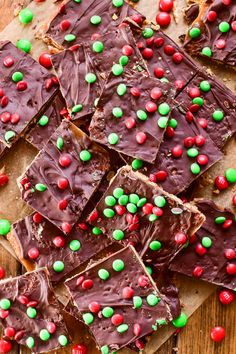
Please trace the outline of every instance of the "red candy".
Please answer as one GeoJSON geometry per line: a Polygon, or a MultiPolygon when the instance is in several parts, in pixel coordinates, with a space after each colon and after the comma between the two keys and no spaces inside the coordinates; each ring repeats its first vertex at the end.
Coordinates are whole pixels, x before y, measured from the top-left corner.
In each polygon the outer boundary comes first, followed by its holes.
{"type": "Polygon", "coordinates": [[[27,307],[36,307],[38,304],[38,302],[36,301],[29,301],[27,305],[27,307]]]}
{"type": "Polygon", "coordinates": [[[231,28],[235,33],[236,31],[236,21],[233,21],[231,24],[231,28]]]}
{"type": "Polygon", "coordinates": [[[57,182],[57,184],[58,188],[64,190],[68,187],[69,183],[67,178],[62,178],[64,177],[60,178],[59,178],[57,182]]]}
{"type": "Polygon", "coordinates": [[[6,107],[7,106],[9,101],[7,96],[3,96],[0,101],[0,104],[2,108],[6,107]]]}
{"type": "Polygon", "coordinates": [[[208,125],[208,123],[207,119],[203,118],[199,118],[198,121],[199,125],[204,129],[206,129],[208,125]]]}
{"type": "Polygon", "coordinates": [[[142,144],[144,144],[147,138],[147,135],[146,134],[142,132],[138,132],[136,135],[136,139],[137,143],[141,145],[142,144]]]}
{"type": "Polygon", "coordinates": [[[163,68],[159,67],[155,67],[154,70],[154,74],[158,79],[159,77],[159,79],[164,77],[165,72],[163,68]]]}
{"type": "Polygon", "coordinates": [[[90,215],[88,219],[89,222],[93,222],[97,220],[99,216],[98,212],[95,210],[90,214],[90,215]]]}
{"type": "Polygon", "coordinates": [[[71,163],[72,162],[71,158],[68,154],[64,154],[60,156],[59,160],[59,164],[63,167],[68,167],[71,163]]]}
{"type": "Polygon", "coordinates": [[[10,120],[12,124],[17,124],[20,120],[20,115],[16,113],[14,113],[11,115],[11,119],[10,120]]]}
{"type": "Polygon", "coordinates": [[[135,22],[140,25],[141,23],[142,25],[143,19],[143,18],[141,14],[136,14],[132,16],[131,19],[135,22]]]}
{"type": "Polygon", "coordinates": [[[143,213],[146,215],[148,215],[152,213],[153,205],[150,203],[146,203],[142,208],[143,213]]]}
{"type": "Polygon", "coordinates": [[[3,62],[4,66],[8,68],[12,66],[14,63],[14,59],[12,57],[8,56],[4,58],[3,62]]]}
{"type": "Polygon", "coordinates": [[[228,229],[230,226],[231,228],[231,226],[233,222],[231,219],[227,219],[229,220],[225,220],[222,226],[224,229],[228,229]]]}
{"type": "Polygon", "coordinates": [[[51,55],[48,53],[42,53],[39,57],[39,63],[43,66],[48,69],[51,69],[52,68],[52,64],[51,55]]]}
{"type": "Polygon", "coordinates": [[[29,301],[28,297],[24,295],[20,295],[17,299],[20,303],[26,306],[29,302],[29,301]]]}
{"type": "Polygon", "coordinates": [[[197,159],[197,163],[201,166],[203,165],[203,166],[208,164],[209,159],[208,158],[206,155],[198,155],[196,161],[197,159]]]}
{"type": "Polygon", "coordinates": [[[124,45],[122,49],[122,54],[126,56],[130,56],[133,55],[134,51],[132,47],[129,45],[124,45]]]}
{"type": "Polygon", "coordinates": [[[168,12],[163,12],[165,11],[158,13],[156,17],[156,21],[161,27],[165,27],[169,25],[171,21],[171,17],[168,12]]]}
{"type": "Polygon", "coordinates": [[[0,353],[7,353],[11,351],[12,347],[11,341],[10,343],[9,341],[2,339],[0,339],[0,353]]]}
{"type": "Polygon", "coordinates": [[[236,254],[235,250],[233,249],[225,249],[224,254],[225,258],[230,259],[230,260],[235,258],[236,254]]]}
{"type": "Polygon", "coordinates": [[[61,210],[65,210],[67,208],[68,202],[66,199],[62,199],[64,200],[60,200],[58,203],[58,208],[61,210]]]}
{"type": "Polygon", "coordinates": [[[184,145],[186,148],[190,148],[194,145],[195,141],[195,138],[191,137],[186,137],[184,140],[184,145]]]}
{"type": "Polygon", "coordinates": [[[30,250],[29,248],[28,255],[30,259],[37,259],[39,256],[39,252],[37,248],[31,248],[30,250]]]}
{"type": "Polygon", "coordinates": [[[72,229],[72,227],[69,223],[65,222],[63,222],[62,225],[62,229],[65,233],[69,233],[72,229]]]}
{"type": "Polygon", "coordinates": [[[217,176],[215,179],[215,186],[221,191],[227,189],[229,186],[229,184],[225,176],[217,176]]]}
{"type": "Polygon", "coordinates": [[[175,146],[175,147],[171,149],[171,154],[172,152],[173,157],[178,158],[180,158],[182,156],[183,152],[182,148],[180,147],[182,146],[175,146]]]}
{"type": "Polygon", "coordinates": [[[101,307],[101,305],[97,302],[91,302],[88,307],[89,307],[89,310],[93,313],[98,313],[100,311],[101,307]]]}
{"type": "Polygon", "coordinates": [[[129,118],[125,121],[125,126],[126,124],[127,129],[131,129],[136,126],[136,122],[134,118],[131,117],[129,118]]]}
{"type": "Polygon", "coordinates": [[[160,37],[154,39],[154,43],[157,48],[161,47],[164,43],[164,38],[160,37]]]}
{"type": "Polygon", "coordinates": [[[232,202],[235,207],[236,205],[236,194],[234,194],[232,198],[232,202]]]}
{"type": "Polygon", "coordinates": [[[135,341],[135,345],[139,350],[143,350],[145,347],[145,345],[142,340],[138,339],[135,341]]]}
{"type": "Polygon", "coordinates": [[[166,128],[165,135],[165,137],[170,138],[171,138],[175,135],[175,131],[174,128],[173,128],[169,126],[166,128]]]}
{"type": "Polygon", "coordinates": [[[111,321],[113,325],[118,326],[123,323],[123,319],[124,320],[122,315],[120,314],[116,314],[112,316],[111,321]]]}
{"type": "Polygon", "coordinates": [[[59,248],[64,247],[65,243],[65,241],[64,237],[60,236],[56,236],[53,240],[53,244],[57,247],[59,248]]]}
{"type": "Polygon", "coordinates": [[[229,275],[233,275],[236,274],[236,264],[230,263],[226,266],[226,271],[229,275]]]}
{"type": "Polygon", "coordinates": [[[155,174],[150,174],[149,179],[150,181],[156,183],[157,179],[155,174]]]}
{"type": "Polygon", "coordinates": [[[217,17],[217,13],[214,11],[209,11],[207,15],[207,20],[210,22],[214,22],[215,21],[217,17]]]}
{"type": "Polygon", "coordinates": [[[188,92],[188,94],[192,99],[200,96],[201,94],[200,89],[196,87],[197,88],[190,88],[188,92]]]}
{"type": "Polygon", "coordinates": [[[174,62],[174,63],[179,64],[181,63],[183,59],[183,55],[181,53],[177,52],[173,54],[172,58],[174,62]]]}
{"type": "Polygon", "coordinates": [[[194,117],[193,114],[189,111],[186,112],[186,117],[185,115],[187,122],[191,123],[192,122],[194,117]]]}
{"type": "Polygon", "coordinates": [[[8,183],[9,179],[7,175],[5,174],[1,174],[0,177],[0,187],[3,187],[4,186],[8,183]]]}
{"type": "Polygon", "coordinates": [[[165,55],[166,54],[170,56],[174,54],[175,52],[175,50],[173,46],[171,45],[166,45],[164,48],[165,55]]]}
{"type": "Polygon", "coordinates": [[[135,323],[133,328],[133,332],[135,336],[139,336],[141,332],[141,326],[137,323],[135,323]]]}
{"type": "Polygon", "coordinates": [[[217,49],[224,49],[226,45],[226,41],[224,39],[221,39],[217,40],[215,45],[217,49]]]}
{"type": "Polygon", "coordinates": [[[0,86],[0,97],[1,99],[4,95],[4,92],[2,88],[0,86]]]}
{"type": "Polygon", "coordinates": [[[54,322],[49,322],[47,325],[48,332],[51,334],[55,333],[56,329],[56,326],[54,322]]]}
{"type": "Polygon", "coordinates": [[[182,232],[178,232],[175,236],[175,242],[178,244],[185,244],[187,240],[187,236],[182,232]]]}
{"type": "Polygon", "coordinates": [[[88,352],[88,351],[87,347],[83,344],[77,344],[73,346],[72,350],[72,354],[87,354],[88,352]]]}
{"type": "Polygon", "coordinates": [[[0,280],[4,278],[5,276],[5,269],[2,267],[0,267],[0,280]]]}
{"type": "Polygon", "coordinates": [[[5,327],[4,334],[5,336],[9,338],[13,338],[14,337],[16,332],[14,328],[12,327],[7,327],[6,329],[5,327]]]}
{"type": "Polygon", "coordinates": [[[16,86],[18,91],[22,91],[26,90],[28,86],[27,84],[28,83],[24,81],[21,81],[17,82],[16,86]]]}
{"type": "Polygon", "coordinates": [[[195,248],[196,253],[201,256],[205,255],[207,251],[205,247],[203,246],[201,245],[203,244],[198,243],[195,248]]]}
{"type": "Polygon", "coordinates": [[[155,100],[158,100],[162,95],[162,91],[158,88],[156,87],[152,89],[150,95],[151,98],[155,100]]]}
{"type": "Polygon", "coordinates": [[[218,342],[222,341],[225,337],[226,333],[224,328],[220,326],[215,326],[217,327],[213,327],[211,330],[210,336],[213,341],[218,342]]]}
{"type": "Polygon", "coordinates": [[[40,214],[36,212],[37,213],[34,213],[33,217],[33,221],[36,223],[41,223],[43,219],[43,216],[40,214]]]}
{"type": "Polygon", "coordinates": [[[173,8],[173,0],[160,0],[159,5],[160,10],[163,11],[168,12],[172,10],[173,8]]]}
{"type": "Polygon", "coordinates": [[[156,174],[157,181],[162,182],[164,182],[168,176],[168,173],[165,171],[158,171],[156,174]]]}
{"type": "Polygon", "coordinates": [[[157,106],[154,102],[150,101],[151,102],[147,102],[145,106],[145,108],[149,113],[153,113],[157,111],[157,106]]]}
{"type": "Polygon", "coordinates": [[[116,213],[121,216],[122,215],[126,212],[126,208],[123,206],[119,205],[115,205],[114,210],[115,208],[116,213]]]}
{"type": "Polygon", "coordinates": [[[122,294],[123,299],[131,299],[134,295],[134,290],[130,287],[125,287],[124,289],[123,287],[122,294]]]}
{"type": "Polygon", "coordinates": [[[18,341],[22,339],[22,338],[25,334],[25,331],[23,330],[21,330],[17,332],[14,337],[14,340],[18,341]]]}
{"type": "Polygon", "coordinates": [[[155,206],[154,208],[153,206],[152,213],[157,216],[162,216],[163,214],[163,210],[160,208],[155,206]]]}
{"type": "Polygon", "coordinates": [[[184,81],[180,80],[176,80],[174,83],[175,86],[177,90],[182,90],[185,84],[184,81]]]}
{"type": "Polygon", "coordinates": [[[8,112],[3,112],[0,116],[1,122],[4,123],[8,123],[9,122],[11,118],[11,114],[8,112]]]}
{"type": "Polygon", "coordinates": [[[149,279],[145,276],[140,276],[138,279],[138,285],[141,287],[145,287],[149,285],[149,279]]]}
{"type": "Polygon", "coordinates": [[[84,230],[84,231],[88,229],[88,227],[86,223],[85,222],[81,222],[83,223],[79,223],[77,226],[81,229],[84,230]]]}
{"type": "Polygon", "coordinates": [[[68,20],[62,20],[60,24],[60,28],[63,32],[64,31],[68,30],[71,25],[71,22],[68,20]]]}
{"type": "Polygon", "coordinates": [[[203,268],[199,266],[196,266],[193,271],[192,273],[194,277],[198,278],[201,277],[201,276],[203,272],[203,268]]]}
{"type": "Polygon", "coordinates": [[[82,285],[81,285],[84,290],[87,290],[92,288],[93,286],[93,281],[91,279],[87,279],[88,280],[84,280],[82,283],[82,285]]]}
{"type": "Polygon", "coordinates": [[[139,89],[135,87],[132,87],[130,90],[130,91],[133,96],[138,98],[139,96],[140,98],[140,94],[141,94],[139,89]]]}
{"type": "Polygon", "coordinates": [[[220,302],[224,305],[228,305],[233,302],[235,297],[232,291],[228,290],[222,290],[219,294],[219,298],[220,302]]]}
{"type": "Polygon", "coordinates": [[[201,135],[197,135],[195,138],[195,145],[199,147],[202,147],[205,143],[206,140],[205,137],[204,137],[201,135]]]}
{"type": "Polygon", "coordinates": [[[0,309],[0,318],[3,319],[7,318],[9,315],[9,311],[7,310],[0,309]]]}
{"type": "Polygon", "coordinates": [[[145,48],[142,52],[143,57],[146,59],[150,59],[152,58],[154,54],[152,49],[150,48],[145,48]]]}
{"type": "Polygon", "coordinates": [[[84,276],[81,276],[77,279],[76,284],[78,286],[79,286],[83,283],[84,279],[84,276]]]}

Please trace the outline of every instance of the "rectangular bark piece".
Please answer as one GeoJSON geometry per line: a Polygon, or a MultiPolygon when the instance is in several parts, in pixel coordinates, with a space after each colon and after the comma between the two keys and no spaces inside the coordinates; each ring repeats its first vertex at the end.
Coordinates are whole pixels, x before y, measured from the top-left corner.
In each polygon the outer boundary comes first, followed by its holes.
{"type": "Polygon", "coordinates": [[[1,310],[0,322],[4,329],[12,326],[15,330],[15,339],[17,343],[31,348],[32,353],[44,353],[56,349],[60,349],[69,343],[69,338],[60,307],[49,281],[47,270],[42,268],[36,271],[25,274],[17,277],[4,280],[0,282],[0,304],[1,310]]]}
{"type": "Polygon", "coordinates": [[[20,179],[19,184],[23,200],[27,203],[65,233],[70,232],[73,226],[78,220],[87,203],[98,187],[105,173],[109,167],[109,157],[106,151],[91,141],[89,137],[67,120],[64,120],[48,142],[35,158],[31,164],[20,179]]]}
{"type": "Polygon", "coordinates": [[[107,353],[111,351],[117,350],[134,342],[139,338],[151,333],[161,325],[165,324],[172,319],[169,307],[167,303],[160,293],[134,249],[130,246],[121,250],[89,268],[78,275],[66,281],[65,283],[70,292],[74,302],[82,316],[83,320],[88,326],[96,341],[102,353],[107,353]],[[113,324],[116,319],[117,315],[122,316],[123,321],[113,324]],[[99,312],[92,313],[94,301],[99,312]],[[86,285],[91,283],[91,287],[86,285]]]}
{"type": "Polygon", "coordinates": [[[213,201],[203,199],[201,200],[196,200],[196,204],[201,212],[205,215],[206,220],[202,226],[191,239],[189,246],[178,255],[170,265],[170,269],[179,273],[198,278],[213,284],[234,290],[236,289],[235,250],[236,245],[235,236],[236,228],[235,215],[231,210],[222,208],[216,205],[213,201]]]}
{"type": "Polygon", "coordinates": [[[29,55],[16,47],[9,41],[0,42],[0,87],[1,91],[0,98],[0,140],[6,145],[10,147],[19,137],[23,135],[29,124],[36,120],[58,90],[57,82],[49,72],[38,63],[29,55]]]}
{"type": "Polygon", "coordinates": [[[189,204],[183,204],[181,200],[174,196],[169,194],[155,184],[149,181],[147,177],[137,172],[133,172],[130,166],[126,166],[121,168],[111,182],[106,192],[99,202],[93,213],[89,216],[88,221],[97,227],[113,240],[125,245],[132,243],[145,263],[156,266],[160,270],[168,264],[184,246],[190,237],[202,224],[204,220],[204,216],[199,212],[197,208],[189,204]]]}

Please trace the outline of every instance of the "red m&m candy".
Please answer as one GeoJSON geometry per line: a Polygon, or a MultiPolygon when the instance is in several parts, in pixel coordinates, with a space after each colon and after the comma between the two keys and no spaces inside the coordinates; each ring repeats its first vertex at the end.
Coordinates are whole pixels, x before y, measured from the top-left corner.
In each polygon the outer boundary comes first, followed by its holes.
{"type": "Polygon", "coordinates": [[[226,333],[224,328],[220,326],[215,326],[217,327],[213,327],[211,330],[210,336],[213,341],[218,342],[222,341],[225,337],[226,333]]]}

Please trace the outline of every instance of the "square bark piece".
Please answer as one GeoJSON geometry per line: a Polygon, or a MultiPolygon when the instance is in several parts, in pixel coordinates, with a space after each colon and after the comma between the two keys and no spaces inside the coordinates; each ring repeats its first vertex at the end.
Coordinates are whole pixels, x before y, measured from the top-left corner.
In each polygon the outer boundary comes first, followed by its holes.
{"type": "Polygon", "coordinates": [[[178,255],[170,265],[171,270],[209,282],[229,289],[236,290],[236,271],[235,254],[236,242],[235,237],[236,229],[235,214],[228,209],[222,209],[213,202],[209,200],[200,200],[195,202],[201,212],[205,215],[206,220],[202,226],[197,232],[196,235],[191,238],[189,246],[178,255]]]}
{"type": "Polygon", "coordinates": [[[16,277],[7,279],[0,282],[0,322],[4,329],[12,326],[15,332],[14,339],[17,343],[25,346],[31,349],[33,353],[44,353],[56,349],[61,349],[69,343],[69,338],[60,307],[50,283],[46,269],[39,269],[39,270],[16,277]]]}
{"type": "Polygon", "coordinates": [[[117,174],[111,182],[107,190],[94,211],[88,218],[89,222],[96,226],[114,241],[121,243],[122,245],[133,244],[141,257],[146,264],[151,264],[155,266],[159,269],[163,269],[185,245],[190,237],[202,224],[204,220],[204,216],[199,212],[197,208],[189,204],[183,204],[181,200],[174,196],[169,194],[155,184],[150,182],[147,177],[138,172],[134,172],[127,166],[120,169],[117,174]]]}
{"type": "Polygon", "coordinates": [[[67,120],[64,120],[48,142],[35,158],[19,181],[22,197],[30,206],[50,221],[56,226],[66,233],[70,232],[73,226],[78,220],[84,208],[91,197],[98,187],[105,173],[109,167],[109,158],[107,152],[90,140],[89,137],[67,120]]]}
{"type": "Polygon", "coordinates": [[[92,119],[90,127],[90,132],[91,138],[100,143],[104,144],[113,149],[126,155],[150,162],[154,162],[167,125],[169,114],[174,103],[172,100],[174,93],[170,88],[168,84],[162,83],[158,80],[153,78],[148,78],[141,74],[137,74],[130,76],[126,74],[115,76],[112,72],[97,103],[97,109],[92,119]]]}
{"type": "Polygon", "coordinates": [[[61,231],[39,214],[35,213],[13,224],[11,233],[7,237],[14,249],[19,259],[28,271],[43,267],[47,267],[52,282],[57,282],[63,279],[75,269],[95,256],[111,244],[111,241],[105,236],[101,234],[96,235],[96,231],[84,223],[78,223],[66,238],[61,231]]]}
{"type": "Polygon", "coordinates": [[[10,146],[23,134],[30,123],[37,120],[58,89],[57,80],[45,69],[29,55],[18,49],[10,41],[0,42],[0,139],[5,145],[10,146]]]}
{"type": "Polygon", "coordinates": [[[143,264],[134,249],[130,246],[110,256],[81,273],[65,282],[70,292],[75,305],[76,305],[84,321],[88,326],[96,341],[102,353],[107,353],[115,351],[134,342],[139,338],[151,333],[161,325],[165,324],[172,319],[169,306],[156,287],[154,282],[147,272],[143,264]]]}

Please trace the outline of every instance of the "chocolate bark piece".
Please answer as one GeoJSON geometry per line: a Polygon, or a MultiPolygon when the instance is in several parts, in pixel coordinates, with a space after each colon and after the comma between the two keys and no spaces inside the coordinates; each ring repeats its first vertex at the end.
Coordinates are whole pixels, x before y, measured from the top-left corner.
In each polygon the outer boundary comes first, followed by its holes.
{"type": "Polygon", "coordinates": [[[130,166],[125,166],[120,169],[117,174],[111,182],[106,192],[99,202],[94,212],[89,216],[88,221],[99,229],[114,241],[118,242],[122,245],[126,245],[132,243],[145,263],[155,266],[160,270],[167,265],[170,261],[183,247],[193,233],[200,227],[204,220],[204,216],[193,206],[187,203],[183,204],[181,200],[174,196],[169,194],[155,184],[149,181],[147,177],[138,172],[133,172],[130,166]],[[97,213],[97,219],[93,218],[95,213],[97,213]]]}
{"type": "Polygon", "coordinates": [[[202,199],[204,200],[197,200],[196,204],[201,212],[205,215],[206,220],[202,226],[197,232],[195,236],[191,238],[190,243],[173,261],[170,266],[171,271],[172,270],[188,276],[192,276],[211,283],[235,290],[236,288],[236,275],[235,250],[236,246],[235,235],[236,230],[235,215],[231,210],[222,208],[218,206],[212,201],[202,199]]]}
{"type": "Polygon", "coordinates": [[[193,21],[198,17],[200,8],[199,4],[195,3],[194,3],[190,5],[184,10],[184,18],[189,26],[193,21]]]}
{"type": "Polygon", "coordinates": [[[104,175],[109,167],[109,158],[107,152],[99,146],[92,142],[89,137],[67,120],[64,120],[48,142],[35,158],[31,164],[19,180],[19,185],[23,200],[29,204],[34,209],[50,221],[61,230],[66,233],[70,232],[73,226],[78,220],[87,203],[98,187],[104,175]]]}
{"type": "Polygon", "coordinates": [[[127,17],[138,16],[141,22],[144,20],[144,17],[131,7],[124,1],[116,2],[118,1],[104,0],[87,0],[77,1],[71,0],[60,7],[59,11],[49,24],[44,39],[46,43],[54,46],[60,49],[67,48],[76,43],[87,42],[85,41],[90,40],[93,35],[97,34],[101,35],[111,31],[123,22],[127,17]]]}
{"type": "Polygon", "coordinates": [[[19,259],[28,271],[43,267],[47,267],[52,282],[56,282],[60,281],[77,268],[102,251],[112,243],[105,235],[101,234],[97,235],[93,229],[83,222],[77,224],[67,237],[56,227],[39,214],[35,213],[13,224],[11,233],[8,235],[8,239],[13,247],[19,259]]]}
{"type": "Polygon", "coordinates": [[[0,142],[0,158],[2,158],[5,154],[5,152],[6,154],[8,150],[9,152],[9,149],[4,143],[0,142]]]}
{"type": "Polygon", "coordinates": [[[153,332],[160,324],[165,324],[172,319],[169,308],[152,279],[146,271],[145,267],[134,249],[130,246],[121,250],[89,268],[78,275],[66,281],[65,283],[70,292],[74,303],[78,308],[84,321],[89,327],[102,353],[117,350],[124,347],[142,337],[153,332]]]}
{"type": "Polygon", "coordinates": [[[53,56],[52,61],[58,77],[63,95],[66,101],[68,107],[72,115],[72,119],[82,118],[95,112],[96,102],[100,95],[106,80],[114,64],[122,64],[123,70],[131,75],[136,72],[145,71],[146,67],[141,55],[136,46],[132,33],[128,27],[122,27],[97,38],[88,41],[82,45],[76,45],[71,49],[66,50],[53,56]],[[123,55],[127,53],[130,55],[123,55]],[[116,44],[114,47],[114,41],[116,44]]]}
{"type": "Polygon", "coordinates": [[[222,149],[227,141],[236,131],[236,122],[235,118],[236,108],[236,97],[234,93],[214,77],[201,72],[196,75],[189,84],[177,97],[178,102],[180,102],[186,113],[186,118],[191,120],[194,116],[197,122],[203,127],[217,146],[222,149]]]}
{"type": "Polygon", "coordinates": [[[41,269],[16,277],[0,281],[0,322],[4,329],[9,327],[13,327],[15,331],[14,339],[17,343],[30,348],[33,353],[44,353],[57,348],[61,349],[69,343],[69,338],[59,304],[49,281],[48,274],[46,269],[41,269]]]}
{"type": "Polygon", "coordinates": [[[141,74],[136,74],[131,76],[126,73],[117,77],[111,73],[100,98],[97,105],[97,109],[92,119],[90,126],[90,135],[92,139],[107,146],[112,149],[130,156],[150,162],[154,162],[162,140],[171,108],[174,104],[172,98],[174,93],[167,83],[162,83],[158,80],[153,78],[148,78],[141,74]]]}
{"type": "MultiPolygon", "coordinates": [[[[178,194],[186,190],[201,174],[205,172],[214,164],[221,159],[223,155],[219,149],[214,143],[205,131],[194,119],[190,123],[186,120],[185,115],[180,106],[173,109],[171,113],[167,129],[165,133],[164,139],[160,146],[158,154],[154,164],[142,163],[140,171],[149,177],[151,181],[156,183],[169,193],[178,194]]],[[[135,161],[125,159],[133,166],[135,166],[135,161]]]]}
{"type": "Polygon", "coordinates": [[[151,75],[158,78],[158,79],[167,80],[173,84],[179,90],[183,88],[195,75],[200,70],[196,63],[188,56],[186,52],[181,49],[173,40],[160,30],[156,30],[154,26],[147,26],[142,28],[142,29],[137,26],[131,26],[138,47],[144,59],[146,59],[146,64],[151,75]]]}
{"type": "Polygon", "coordinates": [[[68,115],[65,102],[60,92],[54,99],[51,104],[48,108],[39,119],[35,126],[28,132],[25,139],[39,150],[41,150],[46,143],[47,143],[49,139],[62,122],[62,119],[68,115]]]}
{"type": "Polygon", "coordinates": [[[0,141],[10,147],[19,137],[23,135],[28,126],[40,116],[42,111],[46,108],[52,98],[58,89],[57,80],[45,69],[29,55],[18,49],[9,41],[0,42],[0,125],[0,141]]]}
{"type": "Polygon", "coordinates": [[[235,25],[236,17],[236,4],[234,0],[227,5],[221,0],[213,0],[211,1],[204,2],[200,5],[199,14],[186,35],[184,47],[191,55],[201,55],[207,57],[211,60],[214,60],[220,63],[235,67],[236,61],[236,35],[235,33],[236,29],[235,25]]]}

